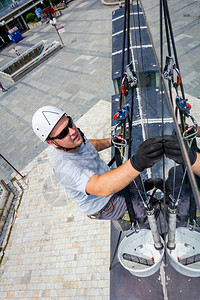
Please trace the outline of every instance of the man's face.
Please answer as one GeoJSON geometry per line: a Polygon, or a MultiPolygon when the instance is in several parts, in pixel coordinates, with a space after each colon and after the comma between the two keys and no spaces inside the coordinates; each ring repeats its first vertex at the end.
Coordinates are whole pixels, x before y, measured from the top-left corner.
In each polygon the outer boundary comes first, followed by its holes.
{"type": "MultiPolygon", "coordinates": [[[[50,134],[50,138],[52,138],[58,136],[66,127],[66,126],[70,124],[72,127],[68,127],[68,134],[64,137],[61,139],[57,138],[53,140],[49,140],[48,143],[54,146],[55,148],[57,144],[58,145],[67,148],[73,148],[78,147],[82,144],[83,140],[78,129],[77,128],[73,123],[71,125],[70,122],[70,121],[68,117],[64,115],[59,121],[54,128],[50,134]]],[[[70,152],[75,152],[79,149],[77,148],[75,149],[68,151],[70,152]]]]}

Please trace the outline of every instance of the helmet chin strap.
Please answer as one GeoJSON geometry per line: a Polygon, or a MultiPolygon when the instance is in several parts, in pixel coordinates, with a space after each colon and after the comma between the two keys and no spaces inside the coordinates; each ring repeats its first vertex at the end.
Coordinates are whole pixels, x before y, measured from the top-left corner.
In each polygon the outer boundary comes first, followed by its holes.
{"type": "MultiPolygon", "coordinates": [[[[69,148],[63,147],[59,145],[57,145],[56,149],[64,151],[67,151],[65,152],[79,148],[81,146],[72,147],[74,148],[69,148]]],[[[84,145],[86,142],[85,143],[84,133],[79,129],[81,128],[76,128],[78,129],[80,134],[83,139],[84,145]]]]}

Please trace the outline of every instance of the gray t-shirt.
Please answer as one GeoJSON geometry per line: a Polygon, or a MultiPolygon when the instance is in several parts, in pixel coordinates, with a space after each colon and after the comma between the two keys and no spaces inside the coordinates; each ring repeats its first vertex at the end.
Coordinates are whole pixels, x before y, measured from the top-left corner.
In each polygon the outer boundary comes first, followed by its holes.
{"type": "Polygon", "coordinates": [[[54,171],[57,178],[59,182],[67,191],[74,200],[81,212],[87,215],[91,215],[97,212],[103,208],[113,195],[109,195],[108,197],[101,197],[89,194],[89,196],[86,192],[86,186],[88,181],[92,175],[96,174],[101,175],[111,170],[104,161],[100,157],[97,151],[89,141],[85,139],[86,144],[82,143],[77,152],[71,153],[57,151],[55,148],[54,155],[54,171]]]}

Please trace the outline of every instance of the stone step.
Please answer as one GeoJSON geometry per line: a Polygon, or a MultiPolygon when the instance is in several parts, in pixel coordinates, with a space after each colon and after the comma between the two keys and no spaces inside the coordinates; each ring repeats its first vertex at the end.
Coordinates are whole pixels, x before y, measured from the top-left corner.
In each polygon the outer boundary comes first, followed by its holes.
{"type": "Polygon", "coordinates": [[[11,190],[9,186],[2,180],[0,180],[0,196],[1,194],[0,203],[0,236],[1,234],[6,221],[12,202],[14,198],[14,194],[11,190]]]}
{"type": "Polygon", "coordinates": [[[21,184],[19,184],[18,180],[12,181],[6,184],[3,180],[0,180],[0,256],[2,255],[1,251],[3,252],[7,244],[11,230],[17,214],[17,209],[19,206],[20,202],[22,198],[24,188],[23,188],[21,184]]]}

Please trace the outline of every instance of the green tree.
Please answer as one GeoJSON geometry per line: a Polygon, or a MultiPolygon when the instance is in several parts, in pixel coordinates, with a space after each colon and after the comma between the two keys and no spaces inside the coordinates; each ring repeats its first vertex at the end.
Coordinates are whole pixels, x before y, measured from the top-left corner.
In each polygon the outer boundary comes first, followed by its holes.
{"type": "Polygon", "coordinates": [[[26,16],[27,21],[30,22],[34,22],[35,18],[36,20],[36,15],[33,13],[28,13],[26,16]]]}

